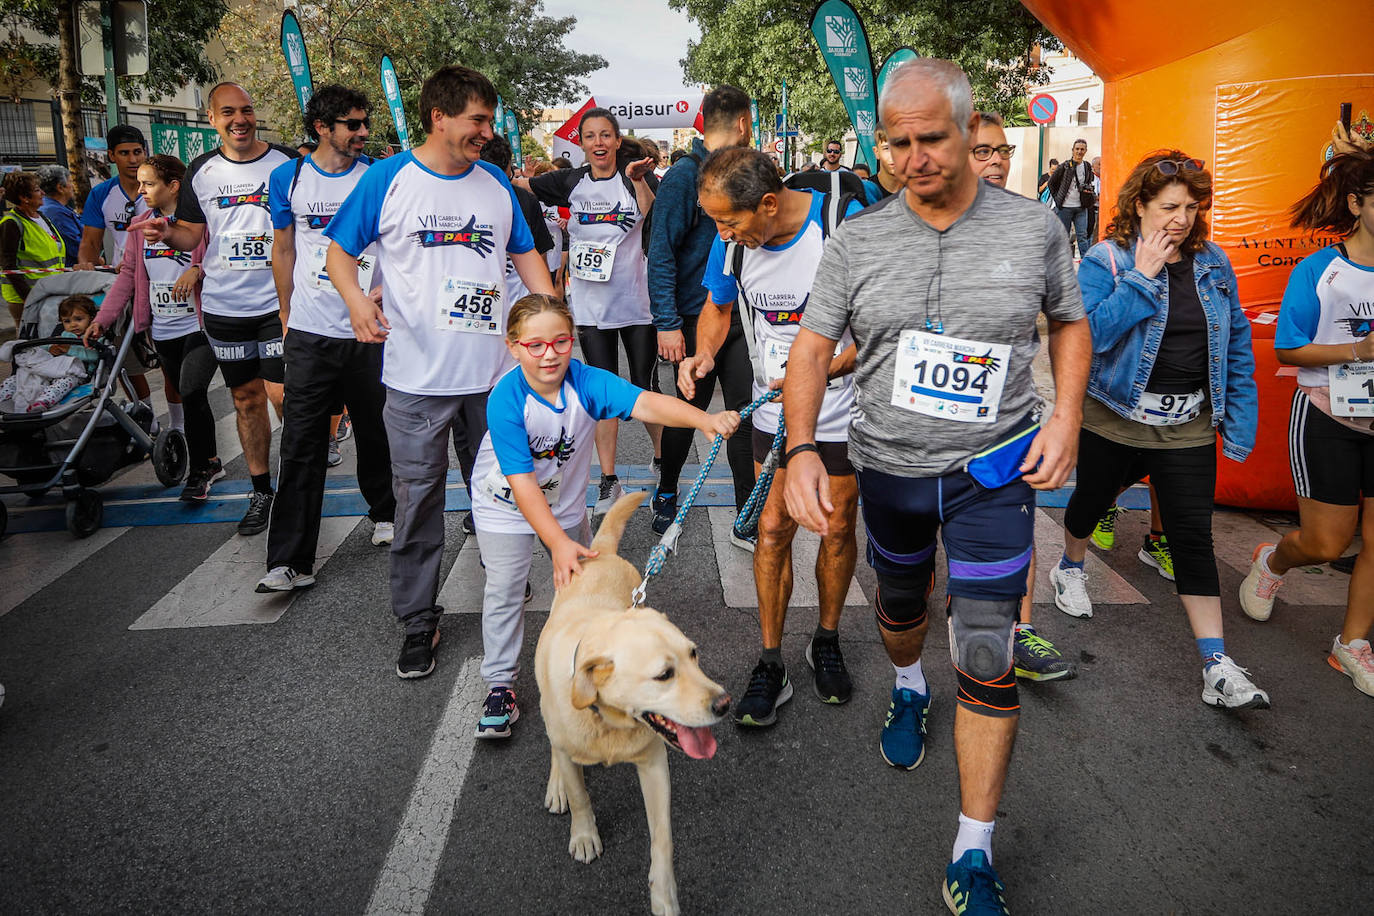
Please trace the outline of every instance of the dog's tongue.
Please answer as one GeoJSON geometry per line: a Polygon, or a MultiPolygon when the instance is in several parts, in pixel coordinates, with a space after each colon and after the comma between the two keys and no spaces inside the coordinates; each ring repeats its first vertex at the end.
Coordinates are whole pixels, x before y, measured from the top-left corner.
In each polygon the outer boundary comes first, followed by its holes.
{"type": "Polygon", "coordinates": [[[713,757],[717,749],[717,743],[710,727],[690,727],[677,723],[677,736],[684,752],[688,756],[695,759],[709,759],[713,757]]]}

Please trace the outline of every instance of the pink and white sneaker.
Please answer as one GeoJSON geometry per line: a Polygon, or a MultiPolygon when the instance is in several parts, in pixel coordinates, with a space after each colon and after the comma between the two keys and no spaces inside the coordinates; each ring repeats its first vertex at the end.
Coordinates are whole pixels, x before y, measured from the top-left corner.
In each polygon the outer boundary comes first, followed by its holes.
{"type": "Polygon", "coordinates": [[[1253,553],[1251,569],[1240,586],[1239,595],[1241,606],[1246,615],[1257,621],[1266,621],[1271,616],[1275,595],[1284,582],[1282,576],[1272,574],[1266,562],[1276,549],[1275,544],[1259,544],[1253,553]]]}

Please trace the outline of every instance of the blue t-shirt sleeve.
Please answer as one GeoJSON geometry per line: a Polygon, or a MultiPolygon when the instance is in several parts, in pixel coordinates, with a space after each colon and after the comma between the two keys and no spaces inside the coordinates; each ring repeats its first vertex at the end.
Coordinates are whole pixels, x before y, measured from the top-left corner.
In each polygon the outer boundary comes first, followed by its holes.
{"type": "Polygon", "coordinates": [[[409,153],[392,156],[380,164],[369,167],[346,198],[324,231],[325,236],[338,244],[352,256],[357,256],[380,236],[380,214],[388,186],[410,157],[409,153]]]}
{"type": "MultiPolygon", "coordinates": [[[[846,219],[863,210],[865,206],[861,201],[856,198],[850,200],[845,212],[846,219]]],[[[865,182],[871,186],[872,182],[865,182]]],[[[870,201],[871,204],[876,201],[870,201]]]]}
{"type": "Polygon", "coordinates": [[[273,228],[278,230],[288,228],[292,223],[292,213],[290,197],[291,183],[300,164],[296,159],[284,163],[274,169],[269,178],[269,207],[273,228]]]}
{"type": "Polygon", "coordinates": [[[1295,349],[1311,343],[1317,334],[1321,311],[1320,303],[1316,289],[1316,282],[1323,269],[1330,261],[1331,256],[1325,250],[1308,256],[1291,273],[1282,301],[1275,332],[1274,345],[1275,349],[1295,349]]]}
{"type": "Polygon", "coordinates": [[[632,418],[634,407],[643,391],[626,380],[610,372],[585,365],[574,359],[569,366],[568,375],[574,389],[588,414],[597,420],[617,418],[628,420],[632,418]]]}
{"type": "Polygon", "coordinates": [[[702,284],[708,291],[713,302],[719,305],[724,305],[735,302],[738,295],[738,287],[735,277],[725,274],[725,253],[727,249],[726,242],[717,235],[713,240],[703,275],[702,284]]]}
{"type": "Polygon", "coordinates": [[[82,213],[82,226],[91,228],[105,229],[104,203],[110,191],[110,180],[93,187],[87,198],[82,213]]]}
{"type": "Polygon", "coordinates": [[[502,473],[507,476],[533,472],[534,464],[530,451],[524,417],[525,392],[521,383],[520,368],[511,369],[497,384],[488,399],[487,411],[488,431],[497,461],[502,473]]]}

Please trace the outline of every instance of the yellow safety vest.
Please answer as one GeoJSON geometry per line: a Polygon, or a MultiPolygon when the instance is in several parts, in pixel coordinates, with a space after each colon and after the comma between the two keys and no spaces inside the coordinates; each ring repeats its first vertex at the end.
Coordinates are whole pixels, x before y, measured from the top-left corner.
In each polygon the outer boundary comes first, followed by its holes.
{"type": "MultiPolygon", "coordinates": [[[[31,220],[12,208],[0,218],[0,224],[12,221],[18,223],[21,229],[21,238],[17,259],[18,267],[26,271],[26,277],[31,284],[47,274],[53,268],[61,268],[65,262],[65,242],[51,222],[40,213],[38,220],[31,220]]],[[[0,285],[4,299],[10,303],[23,303],[24,299],[6,275],[0,285]]]]}

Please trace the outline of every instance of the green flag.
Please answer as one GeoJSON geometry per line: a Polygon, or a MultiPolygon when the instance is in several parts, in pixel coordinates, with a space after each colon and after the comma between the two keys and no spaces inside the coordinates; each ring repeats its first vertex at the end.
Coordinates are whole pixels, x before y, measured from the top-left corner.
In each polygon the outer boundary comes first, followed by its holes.
{"type": "Polygon", "coordinates": [[[826,0],[817,6],[811,21],[811,30],[843,101],[858,139],[857,161],[863,161],[876,171],[872,150],[875,143],[874,133],[877,123],[875,81],[867,37],[859,16],[850,4],[841,0],[826,0]]]}

